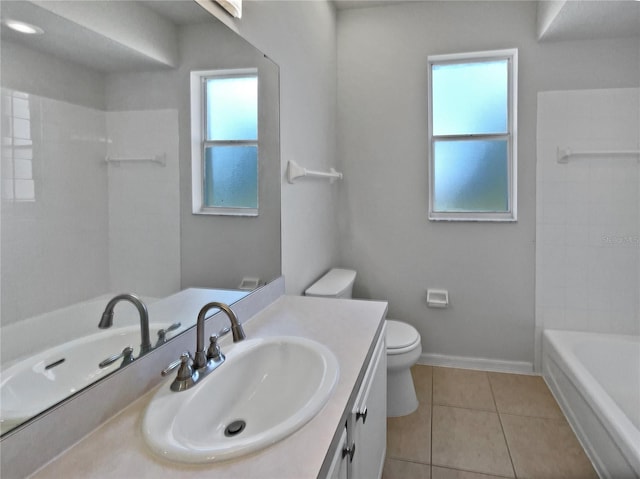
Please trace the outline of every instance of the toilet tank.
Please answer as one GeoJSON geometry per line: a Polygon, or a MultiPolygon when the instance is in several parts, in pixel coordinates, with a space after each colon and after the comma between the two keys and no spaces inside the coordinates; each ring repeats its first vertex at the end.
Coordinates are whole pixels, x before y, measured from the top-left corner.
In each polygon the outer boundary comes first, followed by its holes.
{"type": "Polygon", "coordinates": [[[353,270],[333,268],[304,291],[306,296],[339,298],[351,298],[353,286],[357,272],[353,270]]]}

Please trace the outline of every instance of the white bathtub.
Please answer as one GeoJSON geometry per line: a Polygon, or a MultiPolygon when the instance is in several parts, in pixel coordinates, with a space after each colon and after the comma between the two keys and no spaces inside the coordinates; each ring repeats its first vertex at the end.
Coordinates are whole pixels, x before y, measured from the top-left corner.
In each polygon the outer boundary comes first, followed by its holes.
{"type": "Polygon", "coordinates": [[[558,401],[600,476],[613,479],[640,478],[640,336],[614,335],[567,331],[545,330],[543,337],[543,368],[544,378],[558,401]]]}

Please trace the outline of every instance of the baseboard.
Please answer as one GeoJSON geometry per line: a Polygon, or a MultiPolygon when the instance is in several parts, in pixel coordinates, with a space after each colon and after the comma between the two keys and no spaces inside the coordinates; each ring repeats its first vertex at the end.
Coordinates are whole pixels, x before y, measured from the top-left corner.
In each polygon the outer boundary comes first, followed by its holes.
{"type": "Polygon", "coordinates": [[[418,364],[426,365],[458,368],[488,371],[513,373],[533,375],[539,375],[534,370],[532,362],[514,361],[499,360],[493,359],[456,356],[428,353],[423,353],[418,360],[418,364]]]}

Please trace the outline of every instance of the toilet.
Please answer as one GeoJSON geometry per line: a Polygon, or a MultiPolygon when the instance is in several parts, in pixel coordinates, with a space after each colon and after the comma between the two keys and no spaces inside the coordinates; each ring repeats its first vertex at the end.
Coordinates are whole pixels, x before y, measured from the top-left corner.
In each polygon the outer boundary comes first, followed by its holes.
{"type": "MultiPolygon", "coordinates": [[[[407,415],[415,411],[418,406],[418,402],[410,369],[418,360],[422,352],[420,335],[414,327],[401,321],[386,319],[387,380],[387,417],[394,417],[407,415]]],[[[336,268],[331,270],[308,288],[305,292],[306,296],[330,298],[352,298],[352,291],[357,271],[336,268]]]]}

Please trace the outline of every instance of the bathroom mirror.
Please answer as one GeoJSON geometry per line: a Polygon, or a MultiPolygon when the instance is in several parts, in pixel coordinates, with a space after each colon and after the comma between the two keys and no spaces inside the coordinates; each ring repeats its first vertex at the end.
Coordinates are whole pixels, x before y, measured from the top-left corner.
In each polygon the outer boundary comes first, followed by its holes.
{"type": "MultiPolygon", "coordinates": [[[[233,302],[281,274],[280,229],[279,72],[276,64],[192,0],[134,1],[1,1],[2,166],[0,343],[3,374],[14,364],[25,362],[43,351],[62,347],[61,362],[35,361],[31,371],[44,381],[54,382],[61,363],[84,362],[79,355],[85,342],[94,350],[104,347],[105,356],[121,352],[121,345],[100,343],[106,331],[126,335],[136,351],[140,347],[139,311],[125,301],[116,306],[112,329],[98,330],[101,312],[114,295],[125,292],[138,294],[148,305],[152,345],[161,346],[159,329],[165,329],[168,340],[194,324],[196,317],[158,320],[159,305],[201,288],[215,289],[219,301],[233,302]],[[259,212],[256,217],[192,215],[191,168],[190,74],[192,70],[230,70],[251,68],[258,71],[259,212]],[[24,22],[17,30],[33,29],[31,34],[9,29],[9,19],[24,22]]],[[[91,381],[101,379],[126,362],[119,358],[109,370],[84,372],[91,381]]],[[[3,402],[25,403],[20,387],[3,395],[3,402]]],[[[24,378],[30,397],[41,395],[33,378],[24,378]]],[[[28,419],[5,423],[2,434],[28,419]]],[[[37,415],[42,409],[35,405],[28,416],[37,415]]]]}

